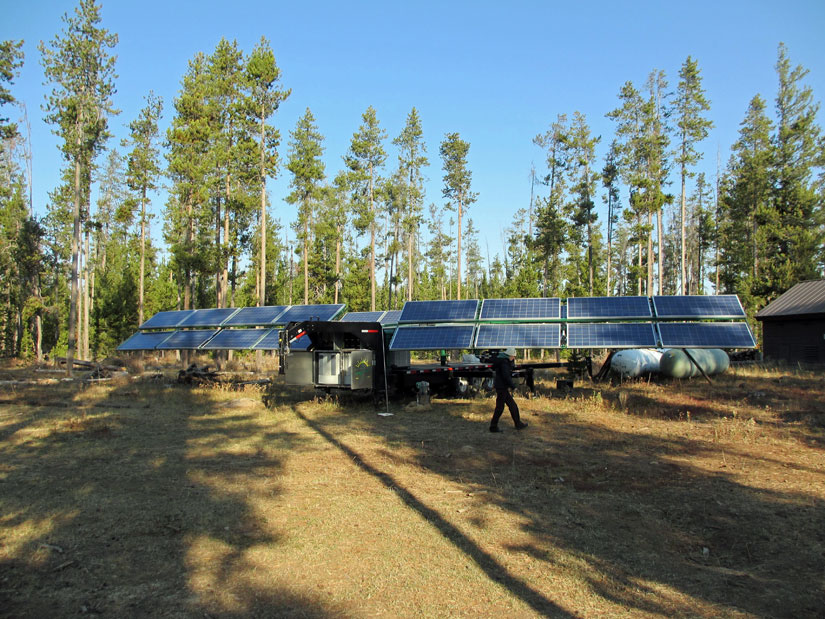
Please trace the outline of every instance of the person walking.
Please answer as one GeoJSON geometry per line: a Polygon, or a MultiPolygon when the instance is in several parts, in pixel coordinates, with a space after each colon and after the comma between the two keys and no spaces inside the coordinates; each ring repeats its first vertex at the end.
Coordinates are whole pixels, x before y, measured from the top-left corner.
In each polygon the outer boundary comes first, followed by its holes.
{"type": "Polygon", "coordinates": [[[516,353],[515,348],[509,347],[499,353],[493,361],[494,379],[494,387],[496,391],[496,404],[490,424],[489,432],[501,432],[498,423],[506,404],[517,430],[525,428],[529,425],[520,420],[520,412],[518,406],[510,392],[515,386],[512,375],[515,366],[514,361],[516,353]]]}

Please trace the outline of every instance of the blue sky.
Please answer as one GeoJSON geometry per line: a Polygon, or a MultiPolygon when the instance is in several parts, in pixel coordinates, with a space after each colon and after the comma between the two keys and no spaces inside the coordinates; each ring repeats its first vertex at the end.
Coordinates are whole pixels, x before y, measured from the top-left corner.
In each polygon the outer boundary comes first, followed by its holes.
{"type": "MultiPolygon", "coordinates": [[[[333,177],[365,110],[371,104],[388,136],[389,165],[394,165],[396,155],[389,141],[399,133],[412,106],[419,110],[429,154],[427,201],[441,204],[442,171],[437,149],[445,133],[457,131],[470,144],[469,163],[478,200],[468,211],[480,232],[481,252],[501,253],[503,232],[518,209],[529,207],[531,165],[544,172],[544,155],[531,141],[562,113],[582,112],[601,141],[597,151],[601,159],[613,135],[615,125],[604,116],[618,105],[617,93],[627,80],[641,87],[652,69],[664,69],[672,90],[677,85],[679,68],[689,54],[699,62],[715,128],[699,148],[706,154],[699,169],[715,179],[717,151],[724,166],[751,98],[759,92],[772,108],[776,90],[775,66],[779,41],[786,43],[792,63],[811,70],[806,80],[818,102],[825,96],[825,3],[820,0],[655,2],[420,2],[398,3],[366,1],[308,3],[248,0],[195,2],[103,0],[103,26],[119,35],[116,106],[123,112],[111,122],[118,144],[151,89],[165,100],[164,130],[189,60],[198,52],[211,53],[222,36],[234,40],[248,53],[263,35],[271,41],[285,85],[293,91],[274,118],[284,145],[297,120],[309,106],[325,139],[327,175],[333,177]]],[[[43,215],[48,193],[58,182],[61,163],[57,139],[41,118],[45,91],[37,44],[50,41],[62,30],[61,15],[74,10],[76,1],[32,0],[26,3],[4,0],[0,39],[25,39],[26,63],[12,91],[26,105],[31,125],[34,160],[34,206],[43,215]]],[[[273,214],[286,224],[295,217],[283,198],[288,192],[288,172],[269,184],[273,214]]],[[[161,212],[163,195],[155,197],[154,211],[161,212]]]]}

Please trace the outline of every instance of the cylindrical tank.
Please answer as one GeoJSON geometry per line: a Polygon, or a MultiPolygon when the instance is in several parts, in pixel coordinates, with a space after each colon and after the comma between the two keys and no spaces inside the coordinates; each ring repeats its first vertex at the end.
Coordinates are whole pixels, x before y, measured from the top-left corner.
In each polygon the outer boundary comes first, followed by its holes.
{"type": "Polygon", "coordinates": [[[628,349],[616,352],[611,358],[611,370],[616,373],[622,376],[631,378],[658,372],[662,351],[651,349],[628,349]]]}
{"type": "MultiPolygon", "coordinates": [[[[664,375],[676,378],[688,378],[702,375],[699,370],[682,349],[670,349],[662,355],[660,362],[660,372],[664,375]]],[[[693,358],[701,367],[708,376],[721,373],[729,369],[730,361],[726,351],[719,349],[687,349],[693,358]]]]}

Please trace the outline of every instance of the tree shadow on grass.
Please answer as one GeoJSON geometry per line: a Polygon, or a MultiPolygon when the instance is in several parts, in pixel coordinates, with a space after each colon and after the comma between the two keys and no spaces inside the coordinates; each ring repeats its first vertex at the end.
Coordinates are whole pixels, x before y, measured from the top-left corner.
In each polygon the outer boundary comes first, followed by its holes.
{"type": "MultiPolygon", "coordinates": [[[[278,545],[280,536],[252,508],[245,492],[247,483],[274,475],[283,467],[283,455],[303,445],[300,436],[264,425],[258,417],[243,411],[221,411],[208,393],[150,383],[113,389],[103,397],[72,385],[53,388],[54,409],[27,404],[32,422],[3,425],[0,446],[0,617],[66,617],[80,614],[141,617],[282,615],[321,617],[339,614],[315,596],[300,594],[271,582],[264,588],[236,576],[248,568],[245,556],[250,547],[278,545]]],[[[278,484],[269,484],[266,492],[277,496],[278,484]]]]}
{"type": "MultiPolygon", "coordinates": [[[[689,458],[716,454],[716,446],[683,438],[663,438],[644,433],[611,431],[564,415],[550,414],[525,432],[490,436],[484,423],[449,414],[450,404],[435,410],[382,419],[367,410],[347,411],[310,418],[294,409],[307,424],[385,486],[393,488],[406,503],[477,564],[491,580],[501,583],[539,614],[562,614],[566,612],[537,584],[505,567],[503,559],[483,550],[444,515],[402,485],[382,464],[400,443],[412,451],[406,462],[478,493],[513,516],[532,541],[508,548],[509,553],[526,553],[548,570],[561,569],[551,556],[561,549],[569,561],[587,564],[585,584],[596,595],[629,611],[668,615],[726,614],[744,612],[759,616],[815,616],[825,605],[820,575],[825,567],[825,502],[821,499],[825,480],[819,468],[808,472],[818,478],[817,494],[742,484],[733,469],[712,471],[692,465],[689,458]],[[385,441],[387,448],[372,454],[345,439],[354,421],[385,441]],[[472,446],[463,458],[461,445],[472,446]]],[[[748,456],[755,466],[761,458],[756,448],[748,456]]],[[[470,525],[484,527],[470,515],[465,518],[470,525]]],[[[394,468],[405,459],[394,455],[394,468]]]]}

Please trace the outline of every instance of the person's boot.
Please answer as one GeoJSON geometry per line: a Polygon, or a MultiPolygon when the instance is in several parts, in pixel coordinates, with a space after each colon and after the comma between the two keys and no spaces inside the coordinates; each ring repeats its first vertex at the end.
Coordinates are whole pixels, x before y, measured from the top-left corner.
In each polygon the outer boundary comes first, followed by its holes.
{"type": "Polygon", "coordinates": [[[503,431],[497,426],[490,426],[489,431],[492,433],[499,433],[503,431]]]}
{"type": "Polygon", "coordinates": [[[519,421],[515,426],[517,430],[520,430],[525,428],[528,427],[529,424],[526,422],[519,421]]]}

